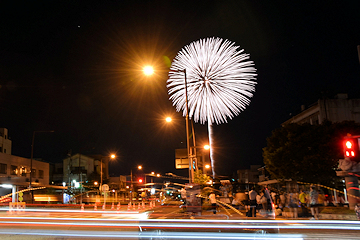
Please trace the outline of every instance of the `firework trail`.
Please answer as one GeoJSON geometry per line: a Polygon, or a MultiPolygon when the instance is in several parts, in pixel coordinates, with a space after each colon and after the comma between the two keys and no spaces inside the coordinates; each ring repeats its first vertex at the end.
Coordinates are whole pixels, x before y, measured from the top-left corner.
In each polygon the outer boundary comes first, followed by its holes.
{"type": "Polygon", "coordinates": [[[215,179],[214,161],[212,147],[212,123],[220,124],[228,121],[227,118],[231,119],[245,109],[250,103],[250,99],[255,91],[256,79],[257,74],[252,61],[249,61],[249,54],[244,53],[244,50],[237,46],[233,42],[219,38],[206,38],[191,43],[180,50],[174,59],[171,66],[167,82],[168,92],[173,103],[177,111],[183,111],[183,115],[186,116],[186,108],[185,87],[184,74],[186,71],[187,83],[189,118],[204,125],[206,121],[208,124],[210,151],[210,156],[213,176],[215,179]]]}

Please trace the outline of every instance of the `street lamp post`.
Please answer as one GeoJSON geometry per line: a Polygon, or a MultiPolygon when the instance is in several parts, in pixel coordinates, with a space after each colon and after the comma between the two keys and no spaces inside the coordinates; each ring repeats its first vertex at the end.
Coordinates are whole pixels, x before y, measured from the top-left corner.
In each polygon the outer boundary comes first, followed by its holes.
{"type": "MultiPolygon", "coordinates": [[[[194,157],[195,161],[196,162],[191,162],[194,163],[195,167],[195,170],[198,170],[198,162],[197,160],[196,149],[203,149],[208,150],[210,149],[209,145],[204,145],[203,147],[197,146],[196,147],[195,143],[194,141],[194,146],[191,147],[192,153],[190,156],[192,160],[194,157]]],[[[193,133],[194,135],[194,132],[193,133]]]]}
{"type": "MultiPolygon", "coordinates": [[[[102,165],[103,161],[103,157],[101,157],[100,172],[101,177],[101,181],[100,186],[104,185],[103,184],[103,165],[102,167],[103,163],[102,165]]],[[[109,158],[114,159],[115,159],[116,155],[115,157],[115,154],[111,154],[109,158]]]]}
{"type": "MultiPolygon", "coordinates": [[[[133,199],[133,195],[132,197],[134,191],[133,178],[133,174],[132,169],[131,167],[130,178],[130,199],[129,199],[131,203],[133,199]]],[[[137,168],[138,170],[142,170],[142,165],[138,165],[137,168]]]]}
{"type": "MultiPolygon", "coordinates": [[[[31,190],[32,186],[32,178],[33,170],[32,168],[34,147],[35,133],[44,132],[55,132],[52,130],[50,131],[33,131],[32,143],[31,147],[31,151],[30,168],[30,176],[29,181],[30,179],[29,187],[31,190]]],[[[31,201],[33,204],[33,193],[30,189],[31,195],[31,201]]]]}
{"type": "MultiPolygon", "coordinates": [[[[189,114],[188,99],[187,82],[187,78],[186,69],[182,69],[184,70],[177,70],[178,72],[182,72],[184,73],[185,87],[185,92],[186,112],[186,130],[187,148],[187,152],[189,164],[189,183],[192,183],[194,180],[194,176],[193,161],[191,157],[191,152],[189,134],[189,114]]],[[[154,72],[153,68],[150,66],[145,66],[143,69],[144,74],[147,76],[149,76],[153,74],[154,72]]],[[[169,118],[167,121],[171,121],[169,118]]],[[[194,147],[195,145],[195,139],[194,141],[194,147]]]]}
{"type": "Polygon", "coordinates": [[[189,133],[189,116],[188,99],[187,82],[187,78],[186,69],[182,69],[184,70],[177,70],[184,73],[185,87],[185,93],[186,111],[186,130],[187,148],[187,152],[189,163],[189,183],[192,183],[194,180],[194,176],[193,165],[192,161],[190,144],[189,133]]]}

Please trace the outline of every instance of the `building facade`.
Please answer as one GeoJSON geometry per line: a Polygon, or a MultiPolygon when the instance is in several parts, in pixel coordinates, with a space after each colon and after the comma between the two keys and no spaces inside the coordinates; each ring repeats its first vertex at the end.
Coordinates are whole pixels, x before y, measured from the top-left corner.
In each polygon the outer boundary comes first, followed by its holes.
{"type": "Polygon", "coordinates": [[[94,163],[94,159],[90,157],[80,154],[76,154],[63,159],[63,182],[67,183],[69,187],[73,181],[79,182],[86,181],[89,177],[89,176],[95,169],[94,163]]]}
{"type": "Polygon", "coordinates": [[[88,156],[80,154],[76,154],[63,159],[63,182],[67,183],[70,187],[72,181],[80,182],[93,181],[96,179],[97,181],[101,181],[101,175],[104,182],[109,178],[108,170],[109,158],[105,156],[99,155],[94,155],[88,156]],[[102,174],[100,173],[102,169],[102,174]]]}
{"type": "Polygon", "coordinates": [[[0,128],[0,153],[3,153],[11,155],[12,142],[9,138],[8,133],[8,129],[4,128],[0,128]]]}
{"type": "MultiPolygon", "coordinates": [[[[24,158],[3,153],[0,153],[0,184],[10,184],[20,186],[29,186],[30,176],[30,170],[31,160],[27,158],[24,158]]],[[[39,186],[45,186],[49,185],[49,163],[48,163],[33,159],[32,166],[32,181],[31,185],[34,187],[39,186]]]]}
{"type": "Polygon", "coordinates": [[[360,99],[349,99],[347,94],[338,94],[332,99],[319,99],[318,101],[306,109],[303,105],[301,108],[301,112],[282,124],[284,125],[292,123],[297,123],[299,124],[308,123],[312,125],[320,124],[327,120],[334,122],[351,121],[360,122],[360,99]]]}
{"type": "Polygon", "coordinates": [[[247,169],[237,170],[238,180],[239,183],[255,183],[259,182],[259,168],[261,168],[261,165],[251,165],[250,168],[251,169],[247,169]]]}

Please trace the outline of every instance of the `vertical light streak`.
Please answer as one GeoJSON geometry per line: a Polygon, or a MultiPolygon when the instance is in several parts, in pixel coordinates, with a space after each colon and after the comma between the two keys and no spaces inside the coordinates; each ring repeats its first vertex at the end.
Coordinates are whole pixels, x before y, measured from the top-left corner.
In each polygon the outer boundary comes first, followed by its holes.
{"type": "Polygon", "coordinates": [[[210,158],[212,171],[213,179],[215,179],[215,171],[214,160],[212,146],[213,146],[212,143],[213,142],[212,137],[212,125],[209,121],[208,123],[208,130],[209,138],[209,142],[210,150],[209,148],[210,154],[210,158]]]}

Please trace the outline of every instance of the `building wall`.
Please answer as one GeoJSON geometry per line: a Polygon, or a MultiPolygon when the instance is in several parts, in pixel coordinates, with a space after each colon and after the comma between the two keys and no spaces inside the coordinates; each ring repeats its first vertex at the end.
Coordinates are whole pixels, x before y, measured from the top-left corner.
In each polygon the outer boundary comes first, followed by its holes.
{"type": "Polygon", "coordinates": [[[334,122],[351,121],[360,122],[360,99],[348,99],[347,94],[339,94],[333,99],[319,99],[316,103],[305,109],[300,113],[294,116],[282,124],[299,123],[297,124],[309,123],[313,125],[320,124],[327,120],[334,122]]]}
{"type": "Polygon", "coordinates": [[[0,128],[0,153],[3,153],[11,155],[12,142],[9,138],[8,133],[8,129],[4,128],[0,128]]]}
{"type": "Polygon", "coordinates": [[[67,183],[72,182],[70,181],[76,180],[78,183],[80,180],[85,181],[86,181],[89,175],[95,170],[94,165],[94,158],[90,157],[80,154],[76,154],[72,156],[64,159],[63,162],[63,181],[67,183]],[[79,173],[81,173],[81,178],[79,174],[79,173]]]}
{"type": "Polygon", "coordinates": [[[322,99],[324,100],[319,100],[319,106],[325,106],[321,108],[321,114],[322,118],[321,121],[328,119],[333,122],[350,121],[360,122],[360,99],[322,99]]]}
{"type": "Polygon", "coordinates": [[[238,177],[238,182],[243,183],[254,183],[259,182],[259,171],[258,169],[262,166],[260,165],[252,165],[251,164],[250,169],[245,169],[239,170],[237,171],[238,177]]]}
{"type": "MultiPolygon", "coordinates": [[[[1,184],[5,184],[22,185],[24,186],[29,185],[30,175],[30,168],[31,160],[29,159],[11,155],[3,153],[0,153],[0,180],[1,184]]],[[[33,159],[32,166],[34,171],[32,178],[32,187],[40,186],[49,185],[49,163],[44,162],[33,159]]]]}

